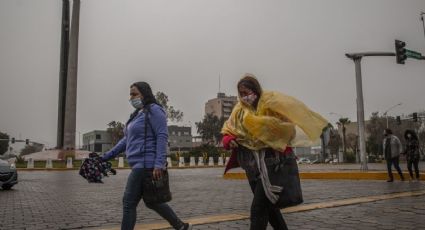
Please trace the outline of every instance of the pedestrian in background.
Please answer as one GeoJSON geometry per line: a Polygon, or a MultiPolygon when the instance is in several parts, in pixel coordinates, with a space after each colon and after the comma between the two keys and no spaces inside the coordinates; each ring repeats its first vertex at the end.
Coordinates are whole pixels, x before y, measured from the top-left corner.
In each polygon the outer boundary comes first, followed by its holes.
{"type": "Polygon", "coordinates": [[[404,177],[401,170],[399,165],[399,161],[400,153],[402,153],[402,145],[398,137],[394,135],[393,134],[391,129],[385,129],[384,132],[383,148],[383,152],[385,159],[387,163],[387,169],[389,178],[386,182],[393,182],[392,165],[394,165],[394,167],[397,171],[400,176],[400,180],[404,181],[404,177]]]}
{"type": "Polygon", "coordinates": [[[419,146],[419,140],[416,134],[413,130],[406,130],[404,136],[404,137],[406,141],[406,145],[404,154],[406,155],[407,165],[407,166],[411,180],[414,180],[412,166],[414,167],[415,171],[416,180],[420,181],[419,166],[420,155],[419,146]]]}
{"type": "MultiPolygon", "coordinates": [[[[127,160],[132,169],[128,179],[123,198],[123,216],[121,226],[121,230],[133,230],[135,225],[137,214],[136,209],[140,201],[143,197],[144,188],[143,183],[147,176],[153,177],[152,180],[158,180],[162,178],[166,165],[166,154],[168,139],[168,133],[166,113],[162,107],[157,102],[148,83],[144,82],[136,82],[130,86],[130,103],[135,109],[126,123],[124,131],[124,136],[111,150],[104,154],[102,159],[106,161],[115,157],[120,153],[125,151],[127,160]]],[[[181,230],[189,230],[193,228],[190,224],[182,222],[171,208],[165,203],[149,203],[145,202],[146,206],[156,212],[162,217],[167,220],[174,229],[181,230]]]]}
{"type": "Polygon", "coordinates": [[[301,188],[295,156],[291,147],[301,143],[306,144],[313,140],[318,140],[323,128],[327,126],[328,122],[318,114],[310,110],[301,102],[292,97],[277,92],[263,91],[256,77],[251,74],[246,74],[237,84],[239,101],[233,109],[231,115],[224,125],[222,130],[223,136],[223,146],[227,149],[232,149],[232,154],[225,170],[240,166],[246,171],[249,184],[254,195],[251,206],[250,225],[250,230],[265,230],[269,222],[275,230],[283,230],[288,229],[278,205],[282,195],[277,191],[280,187],[273,183],[272,179],[291,181],[292,186],[283,188],[291,195],[295,196],[293,205],[299,204],[302,200],[301,188]],[[285,162],[283,171],[289,171],[293,174],[283,178],[280,170],[281,162],[285,162]]]}

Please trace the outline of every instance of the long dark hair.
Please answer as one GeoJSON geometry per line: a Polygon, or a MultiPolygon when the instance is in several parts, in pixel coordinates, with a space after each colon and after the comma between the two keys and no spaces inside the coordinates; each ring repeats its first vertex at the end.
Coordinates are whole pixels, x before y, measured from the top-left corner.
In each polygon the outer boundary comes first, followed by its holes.
{"type": "MultiPolygon", "coordinates": [[[[150,86],[148,83],[144,82],[135,82],[129,87],[136,87],[141,94],[142,94],[143,98],[144,109],[148,112],[149,112],[150,106],[152,104],[158,104],[154,96],[150,86]]],[[[126,123],[126,125],[134,119],[137,115],[140,110],[141,109],[136,109],[130,116],[129,120],[126,123]]]]}
{"type": "Polygon", "coordinates": [[[237,86],[238,91],[239,91],[239,87],[242,86],[251,90],[259,97],[260,97],[262,93],[262,89],[260,84],[256,78],[255,75],[247,73],[246,75],[245,73],[238,83],[237,86]]]}
{"type": "Polygon", "coordinates": [[[262,89],[260,84],[255,76],[255,75],[247,73],[243,75],[243,76],[238,83],[237,86],[238,94],[240,98],[241,96],[239,93],[239,88],[242,86],[254,92],[257,96],[257,97],[253,104],[253,107],[256,108],[258,104],[258,102],[262,94],[262,89]]]}

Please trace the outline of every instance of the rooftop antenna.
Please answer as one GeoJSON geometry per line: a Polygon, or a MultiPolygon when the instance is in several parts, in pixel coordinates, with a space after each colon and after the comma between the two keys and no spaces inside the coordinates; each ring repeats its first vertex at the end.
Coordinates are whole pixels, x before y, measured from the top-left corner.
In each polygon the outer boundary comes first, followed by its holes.
{"type": "Polygon", "coordinates": [[[425,37],[425,23],[424,18],[425,12],[421,12],[420,14],[422,22],[423,22],[424,35],[425,37]]]}
{"type": "Polygon", "coordinates": [[[221,74],[219,74],[219,91],[217,92],[221,93],[221,74]]]}

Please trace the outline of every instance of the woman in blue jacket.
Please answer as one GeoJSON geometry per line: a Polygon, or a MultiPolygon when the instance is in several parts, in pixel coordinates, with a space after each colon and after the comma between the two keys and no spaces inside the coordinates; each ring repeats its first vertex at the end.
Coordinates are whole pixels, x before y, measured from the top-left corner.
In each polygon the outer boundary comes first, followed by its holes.
{"type": "MultiPolygon", "coordinates": [[[[168,134],[166,112],[156,101],[149,84],[145,82],[136,82],[130,86],[130,103],[135,109],[126,123],[124,131],[124,137],[109,151],[101,158],[105,161],[115,157],[120,153],[125,151],[127,160],[132,169],[128,179],[123,198],[123,217],[121,227],[124,230],[133,229],[136,222],[136,208],[142,197],[143,191],[142,181],[146,175],[145,170],[152,170],[153,179],[156,180],[162,177],[162,173],[166,166],[166,155],[168,139],[168,134]],[[148,117],[148,128],[145,130],[145,121],[147,115],[148,117]]],[[[191,225],[180,220],[172,209],[166,203],[154,204],[145,203],[147,207],[155,211],[170,223],[175,229],[182,230],[191,229],[191,225]]]]}

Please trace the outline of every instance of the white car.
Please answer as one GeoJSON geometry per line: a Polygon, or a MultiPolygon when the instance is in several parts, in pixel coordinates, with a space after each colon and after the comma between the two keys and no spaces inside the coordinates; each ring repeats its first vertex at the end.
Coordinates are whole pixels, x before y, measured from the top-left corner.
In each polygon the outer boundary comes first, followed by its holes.
{"type": "Polygon", "coordinates": [[[300,159],[296,162],[299,164],[311,164],[311,161],[307,158],[298,158],[300,159]]]}

